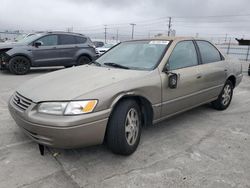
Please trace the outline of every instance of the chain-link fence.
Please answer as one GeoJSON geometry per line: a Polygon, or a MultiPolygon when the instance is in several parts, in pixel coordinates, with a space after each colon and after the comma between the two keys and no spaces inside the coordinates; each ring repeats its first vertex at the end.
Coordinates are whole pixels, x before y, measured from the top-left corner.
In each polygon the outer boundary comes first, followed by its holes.
{"type": "Polygon", "coordinates": [[[230,45],[230,43],[227,45],[217,45],[224,53],[230,56],[232,56],[239,59],[239,60],[246,61],[250,61],[250,46],[244,46],[234,45],[230,45]]]}

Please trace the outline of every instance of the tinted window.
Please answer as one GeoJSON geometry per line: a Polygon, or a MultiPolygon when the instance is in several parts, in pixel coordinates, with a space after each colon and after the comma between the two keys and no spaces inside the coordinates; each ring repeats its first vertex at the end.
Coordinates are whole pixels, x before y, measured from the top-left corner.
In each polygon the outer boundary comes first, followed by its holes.
{"type": "Polygon", "coordinates": [[[170,70],[173,70],[191,66],[198,65],[198,62],[196,50],[194,45],[192,41],[182,41],[184,42],[179,42],[174,49],[170,57],[168,62],[170,67],[170,70]]]}
{"type": "Polygon", "coordinates": [[[221,56],[219,52],[211,43],[204,41],[197,41],[198,46],[201,54],[202,62],[203,63],[205,64],[208,63],[216,62],[221,61],[221,56]]]}
{"type": "Polygon", "coordinates": [[[37,41],[41,41],[42,42],[42,46],[51,46],[59,44],[58,43],[58,36],[56,35],[50,35],[43,37],[37,40],[37,41]]]}
{"type": "Polygon", "coordinates": [[[85,43],[87,39],[83,37],[81,37],[75,36],[75,39],[77,44],[81,44],[85,43]]]}
{"type": "Polygon", "coordinates": [[[76,44],[75,37],[71,35],[60,35],[60,44],[63,45],[76,44]]]}

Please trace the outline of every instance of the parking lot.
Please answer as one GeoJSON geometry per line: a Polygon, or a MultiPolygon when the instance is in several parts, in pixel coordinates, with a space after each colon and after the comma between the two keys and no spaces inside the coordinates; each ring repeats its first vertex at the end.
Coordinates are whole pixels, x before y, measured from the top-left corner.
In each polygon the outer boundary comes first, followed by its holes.
{"type": "Polygon", "coordinates": [[[0,188],[23,187],[63,187],[67,188],[72,187],[190,187],[250,187],[250,89],[250,78],[246,72],[246,66],[244,66],[244,75],[242,83],[235,90],[231,106],[225,111],[217,111],[205,105],[182,114],[161,123],[155,126],[143,129],[141,142],[136,152],[128,157],[114,155],[103,145],[74,150],[63,150],[46,148],[45,156],[41,156],[38,149],[38,145],[25,136],[12,119],[8,111],[7,102],[9,97],[20,84],[32,78],[55,70],[40,69],[23,76],[17,76],[4,72],[0,72],[0,188]]]}

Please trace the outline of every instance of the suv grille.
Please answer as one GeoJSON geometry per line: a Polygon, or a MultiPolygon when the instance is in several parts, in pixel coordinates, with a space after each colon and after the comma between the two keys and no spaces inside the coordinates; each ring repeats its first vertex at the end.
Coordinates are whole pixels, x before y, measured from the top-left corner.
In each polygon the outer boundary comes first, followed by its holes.
{"type": "Polygon", "coordinates": [[[32,104],[32,101],[31,100],[24,97],[18,93],[16,92],[13,97],[13,100],[12,100],[15,106],[16,106],[20,109],[24,111],[32,104]]]}

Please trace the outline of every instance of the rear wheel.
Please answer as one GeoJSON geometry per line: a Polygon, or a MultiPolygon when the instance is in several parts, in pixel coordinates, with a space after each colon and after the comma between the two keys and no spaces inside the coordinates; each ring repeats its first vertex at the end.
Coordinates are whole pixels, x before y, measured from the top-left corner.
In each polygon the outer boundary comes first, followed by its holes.
{"type": "Polygon", "coordinates": [[[110,150],[115,153],[118,154],[125,155],[129,155],[133,153],[136,149],[138,145],[140,140],[141,130],[141,114],[140,109],[137,103],[133,100],[122,100],[114,110],[110,118],[107,130],[107,144],[110,150]]]}
{"type": "Polygon", "coordinates": [[[10,72],[18,75],[23,75],[29,72],[30,68],[30,63],[29,59],[25,58],[27,57],[20,56],[16,56],[12,58],[11,58],[9,62],[9,68],[10,72]]]}
{"type": "Polygon", "coordinates": [[[223,110],[227,109],[231,102],[233,94],[233,85],[231,81],[229,80],[227,80],[217,100],[213,101],[212,104],[213,107],[218,110],[223,110]]]}
{"type": "Polygon", "coordinates": [[[80,56],[77,61],[77,65],[81,65],[88,64],[92,61],[91,60],[89,57],[82,55],[84,56],[80,56]]]}

